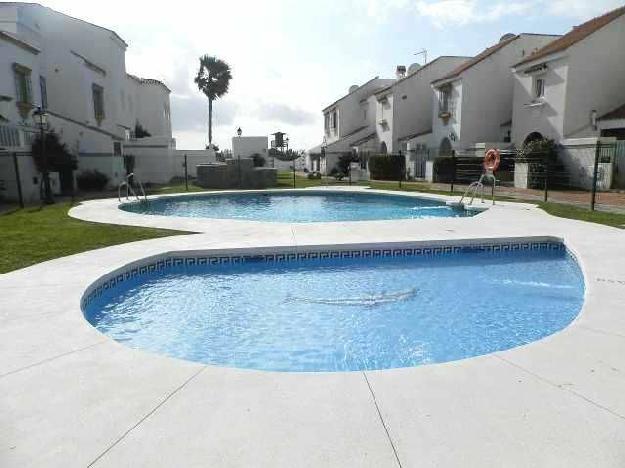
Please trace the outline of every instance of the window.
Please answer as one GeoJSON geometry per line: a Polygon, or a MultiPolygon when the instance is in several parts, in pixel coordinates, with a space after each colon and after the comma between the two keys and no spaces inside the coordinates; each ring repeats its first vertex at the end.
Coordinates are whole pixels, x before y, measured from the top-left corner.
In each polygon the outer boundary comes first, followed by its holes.
{"type": "Polygon", "coordinates": [[[27,103],[32,104],[31,74],[31,70],[28,68],[14,62],[13,66],[16,89],[16,103],[27,103]]]}
{"type": "Polygon", "coordinates": [[[540,98],[544,96],[544,79],[542,78],[535,78],[534,83],[534,97],[536,98],[540,98]]]}
{"type": "Polygon", "coordinates": [[[439,92],[439,113],[450,113],[452,108],[452,92],[451,87],[444,87],[439,92]]]}
{"type": "Polygon", "coordinates": [[[48,105],[47,94],[47,90],[46,81],[45,77],[41,76],[40,76],[39,80],[41,97],[41,107],[45,109],[47,109],[48,105]]]}
{"type": "Polygon", "coordinates": [[[170,122],[170,108],[169,103],[165,103],[164,108],[164,114],[165,122],[168,123],[170,122]]]}
{"type": "Polygon", "coordinates": [[[104,120],[105,116],[104,109],[103,88],[97,84],[93,84],[92,87],[93,101],[94,115],[96,122],[100,125],[102,120],[104,120]]]}
{"type": "Polygon", "coordinates": [[[332,118],[331,127],[332,129],[336,130],[337,126],[337,111],[335,110],[332,114],[332,118]]]}

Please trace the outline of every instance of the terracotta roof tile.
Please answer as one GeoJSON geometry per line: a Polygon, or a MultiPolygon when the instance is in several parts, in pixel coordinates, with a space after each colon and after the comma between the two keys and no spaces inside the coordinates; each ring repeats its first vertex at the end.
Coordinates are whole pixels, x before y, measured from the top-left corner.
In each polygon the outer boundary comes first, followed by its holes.
{"type": "Polygon", "coordinates": [[[598,17],[596,17],[580,25],[573,28],[570,32],[559,38],[551,42],[515,65],[519,65],[530,62],[535,60],[564,50],[577,43],[621,16],[625,13],[625,5],[598,17]]]}

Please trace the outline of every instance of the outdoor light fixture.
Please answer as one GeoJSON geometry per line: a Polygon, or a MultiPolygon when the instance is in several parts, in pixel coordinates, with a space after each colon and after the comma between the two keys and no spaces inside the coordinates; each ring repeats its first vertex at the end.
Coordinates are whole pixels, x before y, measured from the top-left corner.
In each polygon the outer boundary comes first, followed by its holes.
{"type": "Polygon", "coordinates": [[[37,107],[35,111],[34,111],[32,115],[36,125],[41,129],[41,128],[45,128],[47,125],[47,118],[48,116],[46,112],[41,107],[37,107]]]}
{"type": "Polygon", "coordinates": [[[40,131],[41,157],[41,166],[43,183],[44,187],[43,188],[42,199],[44,203],[51,204],[54,202],[52,196],[47,160],[47,156],[45,150],[45,131],[47,127],[47,120],[48,116],[44,109],[38,107],[32,114],[35,124],[39,127],[40,131]]]}
{"type": "Polygon", "coordinates": [[[241,137],[242,133],[242,129],[240,127],[237,129],[237,133],[238,137],[241,137]]]}

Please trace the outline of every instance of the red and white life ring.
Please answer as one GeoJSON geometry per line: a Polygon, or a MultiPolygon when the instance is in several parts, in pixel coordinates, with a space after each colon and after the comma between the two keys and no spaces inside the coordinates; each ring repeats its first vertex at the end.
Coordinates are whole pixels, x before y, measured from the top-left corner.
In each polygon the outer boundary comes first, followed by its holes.
{"type": "Polygon", "coordinates": [[[484,157],[483,167],[488,171],[495,172],[498,168],[500,164],[500,151],[494,148],[490,148],[486,153],[484,157]]]}

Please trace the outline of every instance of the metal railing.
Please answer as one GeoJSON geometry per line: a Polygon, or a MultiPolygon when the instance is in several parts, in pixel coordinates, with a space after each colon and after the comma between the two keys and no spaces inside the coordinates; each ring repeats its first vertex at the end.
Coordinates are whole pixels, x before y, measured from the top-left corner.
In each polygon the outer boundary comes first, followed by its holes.
{"type": "Polygon", "coordinates": [[[137,201],[147,202],[147,196],[144,189],[143,185],[137,177],[133,173],[129,173],[125,178],[118,186],[118,201],[121,202],[121,194],[124,187],[126,188],[126,192],[125,199],[129,201],[132,195],[137,201]],[[133,187],[133,184],[136,184],[140,190],[141,198],[136,192],[133,187]]]}

